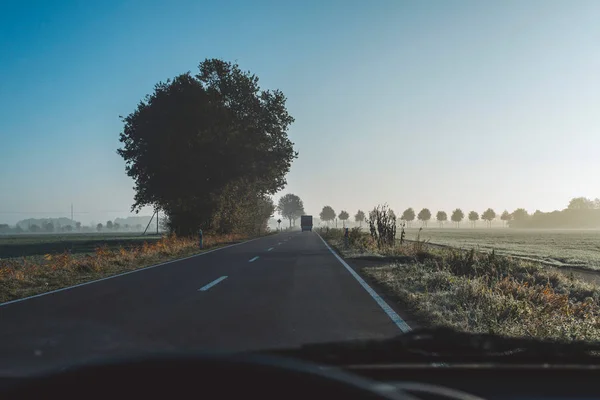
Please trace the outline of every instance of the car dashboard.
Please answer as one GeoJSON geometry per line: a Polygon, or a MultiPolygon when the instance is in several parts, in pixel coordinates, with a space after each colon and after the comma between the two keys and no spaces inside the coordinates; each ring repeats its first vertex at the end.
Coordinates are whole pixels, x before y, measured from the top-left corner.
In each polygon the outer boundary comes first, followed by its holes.
{"type": "Polygon", "coordinates": [[[486,364],[406,363],[340,364],[336,365],[263,354],[221,355],[197,355],[165,356],[115,360],[71,367],[29,377],[0,378],[0,398],[24,398],[59,397],[63,399],[86,397],[98,398],[131,396],[136,397],[166,398],[189,397],[192,393],[202,397],[220,398],[259,397],[265,399],[347,398],[352,399],[496,399],[587,399],[600,398],[600,372],[597,366],[500,365],[486,364]]]}
{"type": "Polygon", "coordinates": [[[578,399],[600,399],[600,366],[591,366],[567,365],[561,366],[541,365],[447,364],[376,364],[372,365],[349,365],[342,367],[345,371],[371,380],[396,386],[418,398],[441,398],[445,397],[468,398],[477,398],[497,400],[553,399],[557,400],[578,399]],[[432,388],[445,389],[432,397],[432,388]]]}

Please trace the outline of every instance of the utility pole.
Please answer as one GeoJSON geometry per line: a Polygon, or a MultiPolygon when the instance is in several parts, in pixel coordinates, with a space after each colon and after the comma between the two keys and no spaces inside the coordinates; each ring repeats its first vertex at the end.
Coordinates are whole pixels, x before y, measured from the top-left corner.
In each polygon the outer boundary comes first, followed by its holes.
{"type": "Polygon", "coordinates": [[[156,233],[158,236],[159,232],[159,211],[160,210],[156,209],[156,233]]]}
{"type": "Polygon", "coordinates": [[[71,203],[71,222],[74,222],[73,217],[73,203],[71,203]]]}
{"type": "Polygon", "coordinates": [[[155,213],[156,215],[156,211],[155,211],[152,216],[147,225],[142,235],[145,235],[148,229],[152,222],[152,218],[153,220],[155,213]]]}

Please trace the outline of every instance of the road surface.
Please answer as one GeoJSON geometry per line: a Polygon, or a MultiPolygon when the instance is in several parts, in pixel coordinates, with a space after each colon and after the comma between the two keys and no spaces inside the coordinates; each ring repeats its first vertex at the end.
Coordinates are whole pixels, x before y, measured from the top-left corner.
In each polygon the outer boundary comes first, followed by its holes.
{"type": "Polygon", "coordinates": [[[403,320],[346,264],[334,254],[315,232],[293,232],[272,235],[139,271],[19,301],[0,305],[0,374],[14,374],[90,360],[95,358],[149,351],[194,350],[253,350],[297,346],[301,344],[369,338],[386,338],[400,333],[408,328],[403,320]]]}

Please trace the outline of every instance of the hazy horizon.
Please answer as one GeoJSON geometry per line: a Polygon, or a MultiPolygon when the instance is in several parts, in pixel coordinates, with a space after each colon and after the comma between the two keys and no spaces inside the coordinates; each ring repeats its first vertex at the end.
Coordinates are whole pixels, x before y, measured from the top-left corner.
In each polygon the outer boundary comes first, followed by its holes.
{"type": "MultiPolygon", "coordinates": [[[[178,1],[176,6],[164,2],[40,3],[34,6],[15,1],[4,2],[0,20],[0,71],[5,77],[0,92],[0,138],[3,150],[0,165],[0,223],[13,224],[25,218],[68,217],[73,203],[75,219],[87,224],[132,215],[133,183],[125,174],[124,162],[116,153],[122,125],[118,117],[129,114],[156,83],[197,68],[199,62],[210,56],[238,62],[242,69],[258,74],[263,88],[281,89],[288,99],[288,110],[295,120],[289,134],[300,157],[293,162],[284,193],[295,193],[303,199],[306,212],[317,216],[324,204],[353,214],[385,202],[399,215],[406,208],[450,211],[455,208],[480,212],[491,206],[497,213],[522,207],[530,212],[564,210],[572,197],[600,197],[596,176],[600,169],[597,105],[600,101],[600,53],[598,49],[600,3],[593,1],[506,1],[493,3],[474,1],[383,1],[371,2],[343,1],[284,3],[273,2],[206,2],[178,1]]],[[[148,207],[138,215],[152,215],[148,207]]]]}

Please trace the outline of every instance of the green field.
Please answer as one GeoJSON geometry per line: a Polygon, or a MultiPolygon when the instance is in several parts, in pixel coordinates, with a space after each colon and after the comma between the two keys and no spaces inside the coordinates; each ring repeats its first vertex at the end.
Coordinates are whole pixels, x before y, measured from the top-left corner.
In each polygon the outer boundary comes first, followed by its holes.
{"type": "MultiPolygon", "coordinates": [[[[481,251],[490,251],[494,249],[496,253],[511,256],[538,261],[556,267],[573,267],[591,269],[600,269],[600,230],[540,230],[497,228],[464,228],[424,228],[421,232],[421,239],[429,240],[430,243],[469,249],[474,248],[481,251]]],[[[415,240],[419,228],[411,228],[406,230],[406,239],[415,240]]]]}
{"type": "Polygon", "coordinates": [[[69,251],[73,254],[78,254],[93,253],[96,248],[105,246],[112,249],[123,247],[128,248],[132,246],[138,246],[146,242],[153,242],[161,238],[156,235],[149,235],[143,236],[139,233],[93,233],[85,234],[75,233],[73,234],[37,234],[15,235],[0,235],[0,259],[28,256],[34,256],[48,254],[54,254],[69,251]]]}

